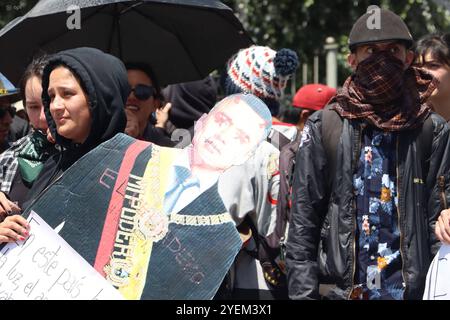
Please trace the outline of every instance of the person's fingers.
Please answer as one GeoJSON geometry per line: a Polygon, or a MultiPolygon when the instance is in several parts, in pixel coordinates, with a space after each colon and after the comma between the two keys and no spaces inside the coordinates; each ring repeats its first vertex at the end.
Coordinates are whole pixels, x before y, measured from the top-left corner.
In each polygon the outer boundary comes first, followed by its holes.
{"type": "Polygon", "coordinates": [[[169,101],[168,104],[167,102],[163,108],[162,107],[162,112],[168,113],[171,108],[172,105],[169,101]]]}
{"type": "Polygon", "coordinates": [[[49,128],[48,128],[46,132],[47,135],[47,139],[50,143],[55,144],[56,142],[56,141],[51,132],[49,128]]]}
{"type": "Polygon", "coordinates": [[[8,236],[0,235],[0,244],[3,243],[8,242],[12,242],[16,241],[15,239],[7,237],[8,236]]]}
{"type": "Polygon", "coordinates": [[[137,138],[139,134],[139,123],[137,115],[135,110],[130,109],[134,106],[130,106],[125,109],[127,120],[125,131],[125,133],[132,137],[137,138]]]}
{"type": "Polygon", "coordinates": [[[443,242],[443,239],[441,235],[440,224],[439,219],[437,222],[436,220],[435,229],[435,233],[436,237],[439,241],[443,242]]]}
{"type": "Polygon", "coordinates": [[[448,210],[443,210],[440,215],[438,220],[439,222],[439,227],[441,234],[441,235],[445,242],[449,243],[450,235],[450,211],[448,210]]]}
{"type": "Polygon", "coordinates": [[[7,211],[0,205],[0,222],[4,220],[8,215],[7,211]]]}
{"type": "Polygon", "coordinates": [[[444,220],[443,215],[441,215],[436,223],[439,224],[440,240],[445,243],[448,244],[450,244],[450,236],[447,232],[449,231],[447,230],[445,230],[449,227],[446,228],[446,224],[444,220]]]}
{"type": "Polygon", "coordinates": [[[12,213],[12,211],[11,207],[9,203],[10,202],[7,198],[3,192],[0,192],[0,205],[2,208],[4,212],[5,210],[8,215],[12,213]]]}
{"type": "Polygon", "coordinates": [[[16,212],[20,212],[21,210],[21,209],[15,202],[11,202],[11,200],[9,203],[12,211],[13,213],[16,212]]]}
{"type": "MultiPolygon", "coordinates": [[[[16,220],[6,220],[2,223],[2,227],[5,228],[12,230],[23,237],[28,237],[29,235],[29,227],[20,220],[18,219],[14,219],[16,220]]],[[[15,216],[18,217],[20,216],[15,216]]]]}
{"type": "Polygon", "coordinates": [[[6,225],[2,227],[0,227],[0,235],[7,237],[13,240],[14,241],[20,241],[25,240],[25,236],[20,235],[16,230],[6,225]]]}
{"type": "Polygon", "coordinates": [[[437,226],[436,230],[438,237],[441,242],[445,242],[444,235],[442,228],[442,219],[443,218],[439,217],[437,223],[436,221],[436,226],[437,226]]]}
{"type": "Polygon", "coordinates": [[[440,226],[441,232],[442,233],[443,233],[450,238],[450,214],[449,210],[443,210],[445,211],[441,212],[440,219],[442,219],[442,222],[440,226]]]}
{"type": "Polygon", "coordinates": [[[169,118],[169,111],[171,107],[171,103],[166,103],[164,107],[156,110],[156,123],[155,127],[164,128],[169,118]]]}
{"type": "Polygon", "coordinates": [[[21,210],[21,208],[13,202],[9,200],[3,192],[0,192],[0,205],[3,210],[2,211],[7,213],[8,216],[14,212],[20,212],[21,210]]]}
{"type": "MultiPolygon", "coordinates": [[[[24,228],[19,224],[13,221],[4,222],[4,223],[2,227],[5,229],[4,232],[8,231],[12,231],[18,234],[22,234],[23,235],[25,233],[26,229],[24,228]]],[[[7,235],[10,236],[9,232],[7,235]]],[[[2,233],[4,234],[6,233],[2,233]]]]}
{"type": "Polygon", "coordinates": [[[11,221],[18,224],[24,228],[28,230],[30,229],[30,226],[28,222],[23,216],[19,215],[12,215],[14,216],[9,216],[7,219],[7,221],[11,221]]]}

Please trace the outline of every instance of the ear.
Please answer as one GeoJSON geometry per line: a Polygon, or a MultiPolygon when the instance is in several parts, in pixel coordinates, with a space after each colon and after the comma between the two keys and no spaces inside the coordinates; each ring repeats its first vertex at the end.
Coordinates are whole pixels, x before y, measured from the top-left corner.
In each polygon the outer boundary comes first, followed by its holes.
{"type": "Polygon", "coordinates": [[[405,70],[410,67],[413,61],[414,61],[415,55],[413,51],[409,50],[408,49],[406,53],[405,64],[405,70]]]}
{"type": "Polygon", "coordinates": [[[307,110],[303,109],[300,115],[300,120],[304,122],[302,123],[306,122],[306,121],[309,117],[311,113],[309,110],[307,110]]]}
{"type": "Polygon", "coordinates": [[[312,111],[305,109],[303,109],[299,115],[299,118],[297,124],[297,128],[300,128],[298,129],[303,130],[303,128],[310,115],[312,114],[312,111]]]}
{"type": "Polygon", "coordinates": [[[347,58],[348,65],[350,66],[353,71],[355,71],[357,66],[357,62],[356,55],[355,53],[350,53],[347,58]]]}

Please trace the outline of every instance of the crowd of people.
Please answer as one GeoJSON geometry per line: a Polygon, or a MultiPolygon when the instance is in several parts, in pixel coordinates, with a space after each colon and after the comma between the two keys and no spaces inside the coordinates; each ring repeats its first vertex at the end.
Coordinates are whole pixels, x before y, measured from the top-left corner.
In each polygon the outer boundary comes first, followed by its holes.
{"type": "MultiPolygon", "coordinates": [[[[299,89],[288,106],[280,104],[286,85],[299,66],[297,54],[291,49],[274,50],[266,46],[255,45],[241,50],[229,58],[219,84],[211,76],[194,82],[174,84],[161,88],[149,64],[142,61],[124,61],[94,48],[77,48],[35,58],[27,68],[21,80],[18,93],[0,95],[0,243],[22,241],[29,236],[29,225],[20,213],[26,208],[79,159],[120,132],[159,146],[180,149],[186,163],[190,163],[188,176],[209,176],[196,192],[184,195],[189,203],[217,182],[217,190],[241,237],[242,246],[214,298],[223,299],[422,299],[428,266],[442,243],[450,244],[450,212],[448,208],[450,181],[450,146],[448,122],[450,118],[450,36],[446,34],[428,35],[415,42],[404,21],[390,10],[381,9],[381,29],[368,29],[369,12],[359,18],[350,33],[348,63],[353,72],[338,89],[321,84],[306,84],[299,89]],[[223,144],[206,146],[206,148],[223,148],[220,159],[203,155],[201,164],[188,155],[211,139],[223,139],[223,144]],[[226,112],[240,107],[240,123],[247,130],[230,131],[226,125],[233,117],[226,112]],[[259,126],[249,121],[252,113],[244,107],[260,108],[261,103],[269,109],[259,126]],[[13,102],[22,99],[25,113],[14,112],[13,102]],[[251,133],[263,131],[265,139],[258,144],[251,133]],[[202,126],[208,121],[215,123],[208,135],[202,126]],[[250,142],[255,145],[250,154],[245,148],[250,142]],[[218,103],[220,92],[224,93],[225,99],[218,103]],[[225,142],[237,140],[232,148],[225,142]]],[[[176,214],[182,207],[169,199],[178,187],[175,180],[174,187],[166,192],[164,211],[176,214]]]]}

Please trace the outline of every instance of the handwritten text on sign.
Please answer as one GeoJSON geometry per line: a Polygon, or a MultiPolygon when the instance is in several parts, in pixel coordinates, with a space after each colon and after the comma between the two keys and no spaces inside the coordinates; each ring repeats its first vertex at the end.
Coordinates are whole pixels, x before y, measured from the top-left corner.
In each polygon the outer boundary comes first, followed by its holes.
{"type": "Polygon", "coordinates": [[[103,278],[46,223],[33,211],[28,218],[30,225],[30,236],[24,241],[7,244],[0,252],[0,300],[41,300],[45,299],[54,300],[124,299],[119,292],[115,289],[103,278]]]}

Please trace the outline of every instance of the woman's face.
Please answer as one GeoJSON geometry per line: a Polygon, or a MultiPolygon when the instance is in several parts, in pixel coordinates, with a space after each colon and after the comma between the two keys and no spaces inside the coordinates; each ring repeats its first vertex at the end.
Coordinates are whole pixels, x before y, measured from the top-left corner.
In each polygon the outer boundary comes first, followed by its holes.
{"type": "Polygon", "coordinates": [[[50,110],[52,117],[55,121],[58,134],[77,143],[84,143],[89,135],[91,128],[91,117],[88,102],[88,98],[75,77],[70,70],[64,67],[58,67],[50,73],[48,92],[50,99],[50,110]]]}
{"type": "MultiPolygon", "coordinates": [[[[140,99],[135,95],[134,91],[131,91],[126,103],[126,108],[135,114],[139,122],[139,136],[142,136],[149,121],[151,113],[156,111],[157,107],[157,99],[155,99],[153,95],[144,100],[140,99]]],[[[152,80],[148,77],[146,73],[139,70],[131,69],[127,71],[128,75],[128,81],[130,85],[131,89],[135,89],[139,85],[154,87],[153,86],[152,80]]]]}
{"type": "Polygon", "coordinates": [[[41,80],[37,76],[33,76],[27,80],[25,87],[26,110],[30,123],[33,128],[41,130],[45,132],[48,127],[44,112],[44,109],[41,97],[42,91],[42,85],[41,80]]]}
{"type": "Polygon", "coordinates": [[[431,96],[430,101],[433,105],[435,111],[448,121],[450,120],[450,66],[437,60],[431,53],[427,53],[422,63],[423,68],[425,69],[438,79],[440,83],[438,87],[431,96]]]}

